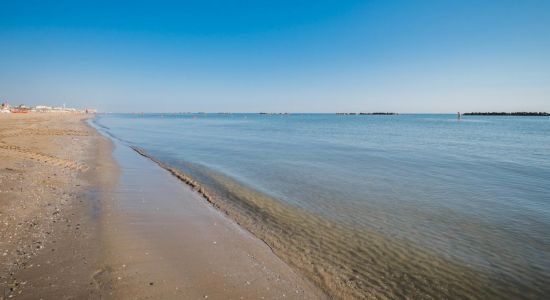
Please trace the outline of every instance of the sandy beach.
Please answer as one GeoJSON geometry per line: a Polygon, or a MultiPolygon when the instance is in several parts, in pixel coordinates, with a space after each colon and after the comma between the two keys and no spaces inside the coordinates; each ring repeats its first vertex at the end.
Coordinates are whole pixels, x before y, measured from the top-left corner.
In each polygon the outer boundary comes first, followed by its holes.
{"type": "Polygon", "coordinates": [[[154,299],[281,299],[285,298],[312,299],[325,298],[324,294],[278,258],[267,245],[240,227],[225,215],[212,207],[200,195],[155,164],[126,147],[102,136],[85,122],[92,116],[81,114],[16,114],[0,116],[0,225],[0,299],[57,299],[61,298],[154,299]]]}

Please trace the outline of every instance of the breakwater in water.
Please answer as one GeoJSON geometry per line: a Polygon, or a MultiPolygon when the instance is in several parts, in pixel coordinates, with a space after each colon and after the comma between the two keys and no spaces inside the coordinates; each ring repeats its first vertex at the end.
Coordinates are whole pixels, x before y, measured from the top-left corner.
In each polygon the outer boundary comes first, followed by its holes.
{"type": "Polygon", "coordinates": [[[467,116],[550,116],[550,113],[544,112],[471,112],[469,113],[465,113],[462,115],[467,116]]]}

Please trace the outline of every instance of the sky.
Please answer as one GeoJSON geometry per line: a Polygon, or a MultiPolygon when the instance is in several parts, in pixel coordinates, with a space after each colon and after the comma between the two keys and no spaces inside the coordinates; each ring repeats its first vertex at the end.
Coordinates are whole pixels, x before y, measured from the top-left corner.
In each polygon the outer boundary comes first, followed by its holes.
{"type": "Polygon", "coordinates": [[[66,1],[0,0],[0,100],[15,104],[35,105],[39,104],[97,108],[104,112],[363,112],[386,111],[406,113],[440,113],[476,111],[550,111],[550,1],[520,0],[448,1],[444,0],[392,1],[285,1],[99,1],[66,1]]]}

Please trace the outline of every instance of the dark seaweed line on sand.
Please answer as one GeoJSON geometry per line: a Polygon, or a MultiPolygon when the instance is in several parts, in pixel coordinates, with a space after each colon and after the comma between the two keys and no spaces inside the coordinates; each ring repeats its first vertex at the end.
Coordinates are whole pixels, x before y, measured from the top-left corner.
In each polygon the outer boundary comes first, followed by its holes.
{"type": "MultiPolygon", "coordinates": [[[[256,237],[268,247],[273,254],[282,259],[273,248],[268,242],[252,232],[247,227],[242,225],[237,219],[231,218],[231,214],[225,209],[215,202],[212,196],[195,180],[190,176],[185,174],[181,171],[164,163],[150,155],[143,149],[139,147],[135,146],[129,145],[130,148],[140,155],[152,161],[162,168],[164,169],[184,183],[191,187],[195,191],[199,193],[208,203],[218,210],[222,212],[232,220],[236,222],[240,227],[256,237]]],[[[316,285],[325,293],[329,295],[331,291],[326,289],[327,288],[323,286],[316,285]]],[[[307,275],[305,279],[308,279],[307,275]]]]}
{"type": "MultiPolygon", "coordinates": [[[[199,193],[204,199],[214,207],[229,216],[228,211],[224,209],[214,201],[212,197],[198,182],[182,172],[164,163],[149,155],[145,150],[135,146],[128,146],[142,156],[149,159],[164,169],[184,183],[191,187],[195,191],[199,193]]],[[[256,237],[260,240],[275,254],[275,252],[271,246],[264,240],[258,237],[256,237]]],[[[239,226],[239,222],[235,220],[239,226]]],[[[249,231],[252,235],[254,233],[249,231]]],[[[243,228],[248,231],[246,228],[242,227],[243,228]]]]}
{"type": "MultiPolygon", "coordinates": [[[[162,168],[170,172],[174,176],[186,184],[193,188],[193,189],[201,195],[211,204],[216,208],[221,209],[212,199],[212,198],[200,184],[189,176],[174,168],[169,166],[162,162],[151,156],[144,150],[138,147],[134,146],[128,146],[142,156],[147,158],[154,162],[162,168]]],[[[223,212],[227,213],[226,211],[223,212]]]]}

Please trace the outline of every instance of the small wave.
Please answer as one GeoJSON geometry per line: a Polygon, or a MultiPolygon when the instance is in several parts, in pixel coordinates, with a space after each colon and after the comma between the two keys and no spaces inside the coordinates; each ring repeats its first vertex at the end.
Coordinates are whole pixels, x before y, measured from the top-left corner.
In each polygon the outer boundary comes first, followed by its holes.
{"type": "Polygon", "coordinates": [[[98,127],[108,130],[110,130],[110,128],[104,125],[99,123],[99,116],[97,116],[90,121],[98,127]]]}
{"type": "Polygon", "coordinates": [[[117,140],[127,145],[130,145],[131,143],[132,142],[123,139],[111,133],[110,128],[106,126],[101,124],[97,121],[97,117],[89,121],[91,126],[95,128],[100,132],[105,133],[103,134],[107,135],[113,139],[117,140]]]}

